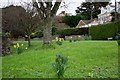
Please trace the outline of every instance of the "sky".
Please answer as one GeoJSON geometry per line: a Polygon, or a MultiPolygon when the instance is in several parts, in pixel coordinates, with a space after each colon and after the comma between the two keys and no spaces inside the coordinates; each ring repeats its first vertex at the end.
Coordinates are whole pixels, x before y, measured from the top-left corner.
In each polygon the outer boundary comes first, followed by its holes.
{"type": "MultiPolygon", "coordinates": [[[[65,2],[66,6],[67,4],[67,8],[64,7],[60,7],[57,13],[58,15],[61,11],[65,11],[67,13],[72,13],[72,15],[75,15],[75,10],[76,10],[78,6],[80,6],[82,2],[85,2],[85,0],[63,0],[63,2],[65,2]]],[[[21,1],[28,2],[31,0],[0,0],[0,7],[4,7],[8,5],[9,4],[13,4],[20,5],[20,3],[21,1]]],[[[111,1],[114,6],[115,0],[113,0],[111,0],[111,1]]],[[[61,6],[62,6],[65,4],[63,3],[61,3],[61,6]]],[[[119,1],[120,1],[120,0],[117,0],[115,1],[119,1]]]]}

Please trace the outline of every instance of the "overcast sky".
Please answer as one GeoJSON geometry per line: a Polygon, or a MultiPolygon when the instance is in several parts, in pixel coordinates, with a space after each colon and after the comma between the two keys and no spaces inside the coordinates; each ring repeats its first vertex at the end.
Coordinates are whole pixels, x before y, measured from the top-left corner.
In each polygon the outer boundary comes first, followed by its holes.
{"type": "MultiPolygon", "coordinates": [[[[60,7],[57,13],[58,14],[62,11],[66,11],[68,13],[72,13],[74,15],[75,14],[75,10],[76,10],[78,6],[80,6],[81,3],[85,1],[86,0],[63,0],[63,3],[64,1],[66,5],[67,3],[67,8],[61,7],[63,8],[60,7]]],[[[0,7],[4,7],[8,5],[9,4],[15,4],[20,5],[20,2],[22,1],[29,2],[30,0],[0,0],[0,7]]],[[[111,0],[111,1],[114,6],[115,0],[113,0],[111,0]]],[[[63,6],[65,4],[62,3],[61,5],[63,6]]],[[[120,0],[117,0],[115,1],[119,1],[120,1],[120,0]]]]}

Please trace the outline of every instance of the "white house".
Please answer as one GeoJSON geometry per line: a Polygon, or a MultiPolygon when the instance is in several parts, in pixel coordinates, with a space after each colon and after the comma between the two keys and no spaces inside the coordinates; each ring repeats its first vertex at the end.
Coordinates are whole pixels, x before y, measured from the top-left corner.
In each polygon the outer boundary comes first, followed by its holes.
{"type": "MultiPolygon", "coordinates": [[[[109,4],[105,7],[101,7],[101,12],[98,16],[98,22],[99,24],[103,24],[111,22],[112,18],[112,17],[111,13],[114,12],[115,12],[115,6],[110,4],[109,4]]],[[[117,12],[120,13],[120,2],[117,2],[117,12]]]]}
{"type": "Polygon", "coordinates": [[[112,19],[111,12],[114,12],[114,9],[115,7],[111,5],[107,5],[106,7],[101,7],[101,12],[98,16],[98,22],[99,24],[103,24],[111,22],[112,19]]]}

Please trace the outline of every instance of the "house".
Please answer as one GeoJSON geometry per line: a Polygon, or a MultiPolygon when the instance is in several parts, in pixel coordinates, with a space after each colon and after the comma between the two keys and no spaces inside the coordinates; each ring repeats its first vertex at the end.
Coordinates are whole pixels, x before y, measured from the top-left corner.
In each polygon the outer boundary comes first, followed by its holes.
{"type": "Polygon", "coordinates": [[[101,7],[101,12],[98,16],[98,22],[99,24],[103,24],[111,22],[112,18],[111,12],[114,12],[115,6],[108,4],[110,5],[108,5],[105,7],[101,7]]]}
{"type": "Polygon", "coordinates": [[[94,20],[80,20],[77,26],[76,27],[76,28],[89,27],[93,25],[98,25],[98,23],[96,19],[94,20]]]}
{"type": "MultiPolygon", "coordinates": [[[[114,12],[115,12],[115,6],[110,4],[109,4],[105,7],[101,7],[101,12],[98,16],[98,22],[99,24],[103,24],[110,23],[112,19],[112,17],[111,13],[114,12]]],[[[120,13],[120,2],[117,2],[117,7],[116,5],[117,9],[117,12],[120,13]]]]}

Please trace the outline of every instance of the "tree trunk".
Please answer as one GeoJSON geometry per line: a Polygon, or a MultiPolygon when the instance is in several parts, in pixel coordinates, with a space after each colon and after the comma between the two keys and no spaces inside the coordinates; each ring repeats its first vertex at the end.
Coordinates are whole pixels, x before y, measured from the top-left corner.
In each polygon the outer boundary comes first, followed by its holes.
{"type": "Polygon", "coordinates": [[[43,32],[43,45],[46,44],[51,44],[52,40],[52,22],[51,21],[47,23],[46,24],[44,27],[43,32]]]}
{"type": "Polygon", "coordinates": [[[28,47],[32,46],[31,45],[30,35],[29,37],[28,35],[28,47]]]}

